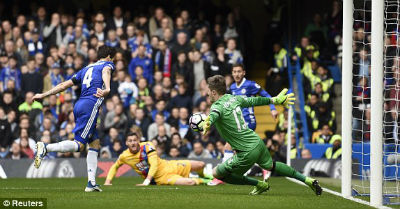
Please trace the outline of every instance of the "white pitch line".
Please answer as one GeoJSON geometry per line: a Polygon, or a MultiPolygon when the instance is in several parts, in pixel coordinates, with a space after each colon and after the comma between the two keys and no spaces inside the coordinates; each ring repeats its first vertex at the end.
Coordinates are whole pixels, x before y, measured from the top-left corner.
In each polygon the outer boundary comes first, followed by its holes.
{"type": "MultiPolygon", "coordinates": [[[[382,209],[392,209],[391,207],[385,206],[376,207],[371,205],[370,204],[369,202],[358,198],[350,197],[343,197],[341,194],[341,193],[334,191],[324,187],[322,187],[323,191],[323,192],[327,192],[329,193],[343,198],[346,199],[362,204],[370,206],[375,208],[382,209]]],[[[302,182],[298,180],[287,177],[285,178],[290,181],[291,181],[300,185],[307,186],[307,185],[302,182]]]]}
{"type": "MultiPolygon", "coordinates": [[[[42,188],[26,187],[2,187],[4,188],[0,188],[0,190],[64,190],[67,188],[59,188],[49,187],[45,188],[41,187],[42,188]]],[[[140,187],[142,188],[136,187],[138,188],[132,187],[134,188],[118,188],[118,190],[178,190],[179,188],[170,188],[152,187],[140,187]]],[[[75,190],[75,188],[74,188],[68,188],[66,189],[75,190]]],[[[102,187],[103,189],[109,187],[102,187]]],[[[111,188],[110,186],[109,188],[111,188]]]]}

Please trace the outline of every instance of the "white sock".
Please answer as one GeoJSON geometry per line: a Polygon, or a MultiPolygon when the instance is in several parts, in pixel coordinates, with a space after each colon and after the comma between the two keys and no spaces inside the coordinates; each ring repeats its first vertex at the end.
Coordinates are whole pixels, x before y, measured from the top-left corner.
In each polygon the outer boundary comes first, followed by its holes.
{"type": "Polygon", "coordinates": [[[223,160],[222,158],[222,163],[226,161],[230,158],[233,157],[234,153],[232,150],[225,150],[224,153],[223,160]]]}
{"type": "Polygon", "coordinates": [[[49,144],[46,147],[47,151],[50,152],[77,152],[79,151],[79,147],[78,142],[67,140],[57,143],[49,144]]]}
{"type": "Polygon", "coordinates": [[[94,185],[96,184],[95,177],[96,177],[97,165],[98,159],[97,159],[99,151],[92,148],[89,148],[89,150],[87,154],[87,165],[88,177],[88,181],[90,181],[92,185],[94,185]]]}

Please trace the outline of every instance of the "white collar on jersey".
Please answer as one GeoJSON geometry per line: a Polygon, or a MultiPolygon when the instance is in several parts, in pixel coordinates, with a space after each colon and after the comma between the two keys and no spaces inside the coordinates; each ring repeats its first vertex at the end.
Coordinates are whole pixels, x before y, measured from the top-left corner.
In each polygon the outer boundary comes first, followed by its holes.
{"type": "Polygon", "coordinates": [[[247,78],[243,78],[242,82],[241,82],[238,87],[237,82],[236,84],[237,88],[239,88],[245,83],[246,79],[247,78]]]}

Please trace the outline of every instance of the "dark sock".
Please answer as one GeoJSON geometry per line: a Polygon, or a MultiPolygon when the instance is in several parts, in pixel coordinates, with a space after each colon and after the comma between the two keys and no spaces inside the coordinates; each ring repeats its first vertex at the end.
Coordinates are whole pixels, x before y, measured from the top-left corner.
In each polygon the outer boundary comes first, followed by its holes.
{"type": "Polygon", "coordinates": [[[256,186],[258,184],[258,180],[246,176],[235,174],[234,175],[233,173],[226,176],[222,179],[219,180],[221,180],[228,183],[232,184],[241,185],[251,185],[256,186]]]}
{"type": "Polygon", "coordinates": [[[297,171],[293,168],[285,164],[280,162],[276,162],[275,168],[275,172],[280,175],[289,177],[294,178],[300,181],[305,182],[306,176],[305,176],[297,171]]]}

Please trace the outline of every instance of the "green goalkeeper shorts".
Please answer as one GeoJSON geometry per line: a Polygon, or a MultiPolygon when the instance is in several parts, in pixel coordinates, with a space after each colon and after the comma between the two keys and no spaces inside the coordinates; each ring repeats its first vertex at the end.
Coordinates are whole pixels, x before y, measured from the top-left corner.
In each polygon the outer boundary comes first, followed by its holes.
{"type": "Polygon", "coordinates": [[[232,157],[223,163],[218,165],[216,171],[217,171],[217,175],[223,177],[231,173],[236,173],[234,174],[242,175],[246,172],[256,163],[262,168],[267,170],[271,170],[273,166],[273,162],[271,158],[270,154],[263,141],[261,139],[259,143],[252,151],[238,152],[232,157]]]}

